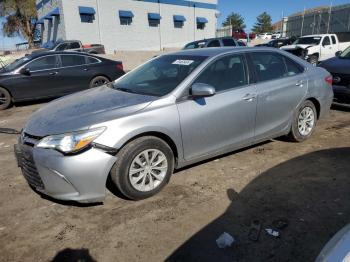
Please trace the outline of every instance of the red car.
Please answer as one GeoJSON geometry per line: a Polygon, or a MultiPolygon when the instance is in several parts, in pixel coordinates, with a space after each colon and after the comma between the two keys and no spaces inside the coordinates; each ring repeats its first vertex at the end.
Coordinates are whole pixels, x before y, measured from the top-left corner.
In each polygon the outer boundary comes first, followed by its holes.
{"type": "MultiPolygon", "coordinates": [[[[233,29],[232,32],[232,37],[236,39],[236,40],[243,39],[247,39],[247,33],[245,33],[245,31],[241,29],[236,29],[238,30],[233,29]]],[[[249,39],[255,39],[256,35],[257,34],[251,33],[249,35],[249,39]]]]}

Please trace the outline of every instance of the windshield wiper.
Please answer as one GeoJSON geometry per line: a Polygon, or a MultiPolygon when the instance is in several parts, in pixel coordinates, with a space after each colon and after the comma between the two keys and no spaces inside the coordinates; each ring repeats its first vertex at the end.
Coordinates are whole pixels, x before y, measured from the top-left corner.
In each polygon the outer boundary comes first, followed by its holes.
{"type": "Polygon", "coordinates": [[[116,87],[114,85],[114,89],[125,92],[136,94],[151,96],[160,96],[158,95],[157,95],[145,92],[137,91],[130,89],[126,88],[116,87]]]}

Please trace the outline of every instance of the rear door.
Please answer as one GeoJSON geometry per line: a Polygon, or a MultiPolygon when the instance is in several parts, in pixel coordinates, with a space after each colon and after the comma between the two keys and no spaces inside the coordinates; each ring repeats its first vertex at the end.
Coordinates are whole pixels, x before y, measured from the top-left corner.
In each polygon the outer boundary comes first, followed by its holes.
{"type": "Polygon", "coordinates": [[[62,90],[65,94],[75,92],[89,88],[89,84],[92,77],[94,73],[90,70],[86,60],[86,56],[82,54],[60,54],[60,58],[62,66],[61,70],[61,74],[65,76],[65,78],[62,82],[62,90]]]}
{"type": "Polygon", "coordinates": [[[248,73],[245,56],[241,54],[232,54],[218,59],[209,65],[199,76],[193,83],[204,83],[213,86],[216,90],[216,94],[210,97],[193,99],[194,98],[185,98],[177,103],[180,119],[185,159],[188,160],[196,159],[211,154],[222,152],[228,149],[237,148],[248,144],[253,140],[256,111],[256,85],[249,85],[248,73]]]}
{"type": "Polygon", "coordinates": [[[288,130],[291,120],[295,110],[306,95],[308,82],[303,67],[291,59],[278,53],[272,52],[264,52],[254,52],[250,54],[251,61],[256,73],[257,81],[257,112],[255,132],[255,140],[258,141],[280,134],[288,130]]]}
{"type": "Polygon", "coordinates": [[[59,64],[59,60],[57,55],[48,55],[41,57],[37,58],[27,64],[28,65],[24,66],[30,70],[30,75],[21,75],[19,74],[17,80],[12,82],[12,87],[15,93],[14,96],[18,99],[27,99],[32,98],[36,99],[46,97],[59,95],[60,83],[61,76],[60,75],[59,64]]]}

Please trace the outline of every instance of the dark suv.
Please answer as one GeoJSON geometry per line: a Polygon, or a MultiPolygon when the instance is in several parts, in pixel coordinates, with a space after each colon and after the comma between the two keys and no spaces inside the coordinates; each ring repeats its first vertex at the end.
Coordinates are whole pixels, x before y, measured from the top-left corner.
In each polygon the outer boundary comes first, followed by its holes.
{"type": "Polygon", "coordinates": [[[219,38],[213,38],[196,41],[186,44],[184,48],[182,49],[194,49],[199,48],[218,47],[230,47],[239,46],[239,45],[235,39],[231,37],[223,37],[219,38]]]}

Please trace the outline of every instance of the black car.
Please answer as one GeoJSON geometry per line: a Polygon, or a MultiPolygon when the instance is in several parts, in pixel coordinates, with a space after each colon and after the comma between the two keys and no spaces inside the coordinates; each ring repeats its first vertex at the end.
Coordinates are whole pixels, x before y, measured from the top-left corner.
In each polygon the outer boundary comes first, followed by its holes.
{"type": "Polygon", "coordinates": [[[335,103],[344,104],[350,105],[350,47],[342,52],[338,52],[335,57],[322,62],[319,66],[324,68],[331,73],[333,77],[333,81],[334,101],[335,103]]]}
{"type": "Polygon", "coordinates": [[[19,59],[0,70],[0,110],[8,108],[12,102],[31,100],[53,97],[57,97],[90,88],[96,87],[105,84],[118,78],[124,74],[122,61],[114,61],[87,54],[72,52],[43,52],[29,55],[19,59]]]}
{"type": "Polygon", "coordinates": [[[191,42],[185,45],[183,49],[195,49],[199,48],[216,47],[230,47],[239,46],[238,42],[233,38],[231,37],[218,37],[220,38],[215,38],[205,39],[197,41],[191,42]]]}
{"type": "Polygon", "coordinates": [[[263,44],[259,44],[255,46],[260,47],[262,47],[260,46],[267,47],[279,48],[286,45],[291,45],[293,43],[293,39],[285,38],[281,38],[279,39],[275,39],[263,44]]]}

